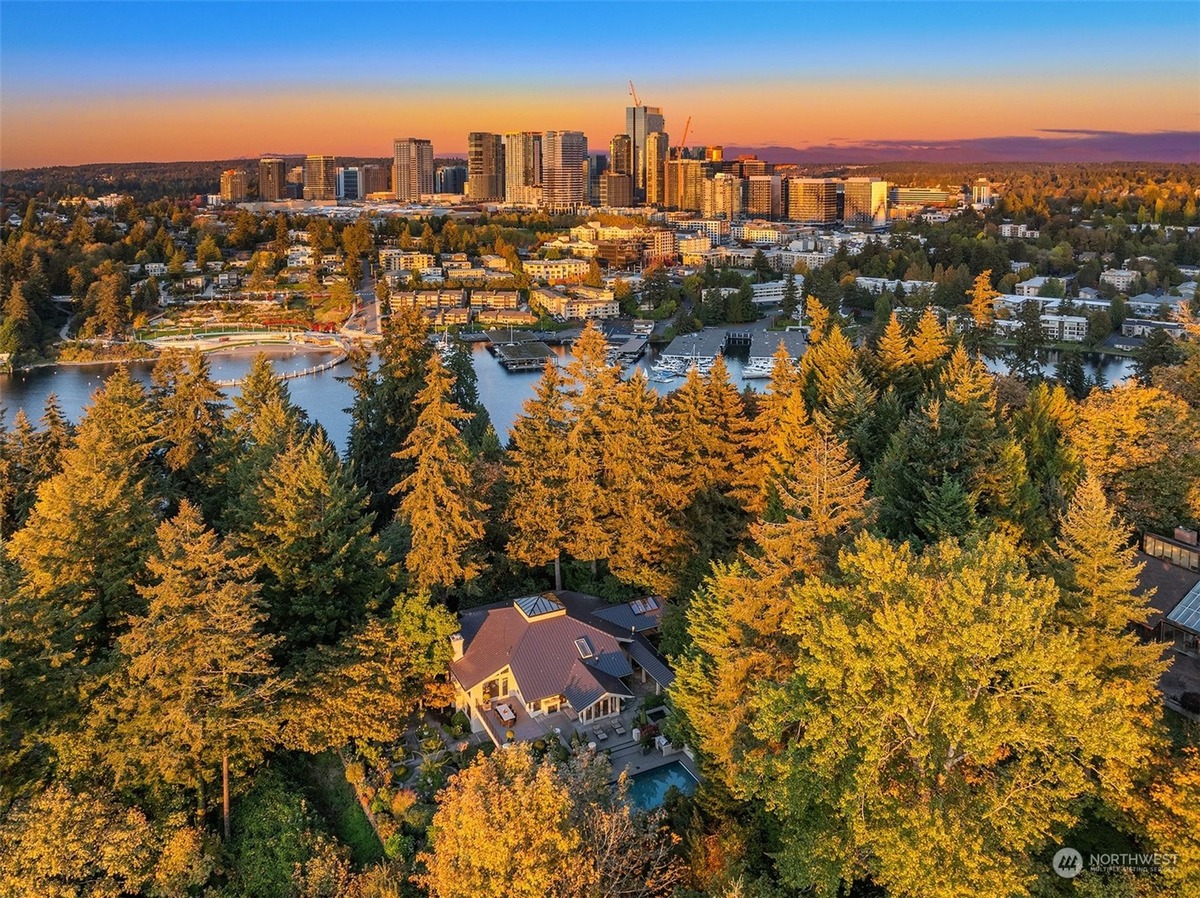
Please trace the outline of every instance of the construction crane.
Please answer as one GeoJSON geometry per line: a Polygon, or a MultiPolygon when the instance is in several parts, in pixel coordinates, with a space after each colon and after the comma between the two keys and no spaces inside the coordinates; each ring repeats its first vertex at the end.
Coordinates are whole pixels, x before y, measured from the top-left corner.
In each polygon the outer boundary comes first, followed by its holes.
{"type": "Polygon", "coordinates": [[[682,159],[688,133],[690,129],[691,116],[689,116],[686,122],[682,137],[677,148],[676,157],[678,159],[682,159]]]}
{"type": "Polygon", "coordinates": [[[630,91],[629,91],[633,98],[635,107],[640,107],[641,104],[637,96],[634,84],[630,79],[629,84],[630,91]]]}

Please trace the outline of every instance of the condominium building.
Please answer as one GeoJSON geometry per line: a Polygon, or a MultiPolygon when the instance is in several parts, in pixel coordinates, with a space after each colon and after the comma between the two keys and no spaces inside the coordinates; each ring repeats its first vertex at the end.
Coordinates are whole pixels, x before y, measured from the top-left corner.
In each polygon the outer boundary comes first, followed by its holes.
{"type": "Polygon", "coordinates": [[[393,187],[395,198],[402,202],[418,202],[422,195],[434,193],[434,180],[433,148],[430,139],[400,138],[394,140],[393,187]]]}
{"type": "Polygon", "coordinates": [[[289,169],[286,177],[284,198],[291,199],[299,199],[303,198],[303,192],[305,176],[305,168],[302,164],[289,169]]]}
{"type": "Polygon", "coordinates": [[[285,160],[275,157],[265,157],[259,160],[258,175],[258,189],[259,199],[263,201],[277,201],[285,198],[286,194],[285,186],[287,174],[285,160]]]}
{"type": "Polygon", "coordinates": [[[727,222],[743,214],[742,201],[743,184],[742,179],[720,172],[712,178],[704,181],[701,202],[701,213],[705,218],[714,219],[722,216],[727,222]]]}
{"type": "Polygon", "coordinates": [[[948,204],[950,199],[950,192],[942,189],[923,187],[893,187],[889,192],[889,202],[894,205],[929,206],[944,206],[948,204]]]}
{"type": "Polygon", "coordinates": [[[1126,291],[1130,289],[1140,276],[1139,270],[1117,269],[1106,269],[1099,276],[1100,281],[1111,285],[1120,291],[1126,291]]]}
{"type": "Polygon", "coordinates": [[[586,137],[581,131],[545,131],[542,140],[542,201],[543,205],[553,210],[572,210],[588,203],[588,186],[585,174],[585,165],[588,158],[586,137]]]}
{"type": "Polygon", "coordinates": [[[245,202],[248,192],[248,178],[244,171],[236,169],[231,169],[223,172],[220,181],[220,195],[223,202],[232,203],[245,202]]]}
{"type": "Polygon", "coordinates": [[[332,201],[336,199],[336,157],[329,155],[307,155],[305,162],[303,199],[317,201],[332,201]]]}
{"type": "Polygon", "coordinates": [[[647,142],[649,133],[665,131],[665,121],[661,108],[638,105],[626,108],[626,133],[631,139],[635,194],[639,199],[646,196],[647,186],[647,142]]]}
{"type": "Polygon", "coordinates": [[[602,206],[614,208],[624,208],[633,205],[633,193],[632,176],[626,172],[608,171],[600,177],[600,192],[599,201],[602,206]]]}
{"type": "Polygon", "coordinates": [[[844,183],[844,219],[845,223],[876,228],[886,226],[888,220],[887,205],[888,183],[880,179],[862,177],[846,179],[844,183]]]}
{"type": "Polygon", "coordinates": [[[587,275],[590,267],[589,262],[583,259],[568,258],[556,260],[536,259],[525,260],[522,265],[523,271],[532,280],[544,280],[552,284],[565,283],[581,283],[587,275]]]}
{"type": "Polygon", "coordinates": [[[788,218],[795,221],[829,224],[835,222],[837,217],[837,189],[838,183],[835,179],[793,178],[787,181],[788,205],[788,218]]]}
{"type": "Polygon", "coordinates": [[[703,169],[700,161],[687,159],[677,159],[666,161],[665,206],[683,211],[699,211],[702,207],[704,184],[703,169]]]}
{"type": "Polygon", "coordinates": [[[775,219],[782,217],[782,191],[781,180],[778,175],[753,175],[748,178],[747,204],[746,213],[760,218],[775,219]]]}
{"type": "Polygon", "coordinates": [[[542,135],[538,132],[512,132],[504,134],[505,154],[505,181],[504,198],[506,202],[533,205],[540,203],[542,187],[542,135]]]}
{"type": "Polygon", "coordinates": [[[645,172],[646,179],[645,202],[650,205],[661,206],[665,204],[666,193],[665,186],[665,166],[669,151],[669,137],[665,132],[657,131],[646,135],[645,172]]]}
{"type": "Polygon", "coordinates": [[[616,134],[610,142],[610,168],[612,172],[633,175],[633,163],[632,140],[629,134],[616,134]]]}
{"type": "Polygon", "coordinates": [[[468,157],[466,195],[472,200],[478,201],[501,200],[505,197],[505,153],[502,135],[488,132],[470,132],[468,136],[468,157]]]}

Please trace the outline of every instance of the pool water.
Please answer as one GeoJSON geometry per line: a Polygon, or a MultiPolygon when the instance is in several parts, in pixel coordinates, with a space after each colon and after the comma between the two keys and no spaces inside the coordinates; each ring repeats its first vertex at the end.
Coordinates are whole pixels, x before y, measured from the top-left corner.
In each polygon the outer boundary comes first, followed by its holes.
{"type": "Polygon", "coordinates": [[[652,810],[662,806],[669,788],[675,787],[685,794],[691,795],[696,789],[697,781],[681,762],[674,761],[664,766],[629,777],[628,796],[632,805],[642,810],[652,810]]]}

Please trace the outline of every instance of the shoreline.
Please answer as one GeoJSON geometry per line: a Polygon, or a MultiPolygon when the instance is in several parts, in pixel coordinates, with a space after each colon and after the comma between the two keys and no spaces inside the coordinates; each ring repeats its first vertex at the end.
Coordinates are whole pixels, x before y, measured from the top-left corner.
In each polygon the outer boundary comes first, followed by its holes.
{"type": "MultiPolygon", "coordinates": [[[[259,344],[239,344],[200,349],[205,356],[213,355],[232,356],[265,354],[271,356],[293,355],[302,353],[317,354],[334,354],[345,351],[337,346],[294,345],[271,342],[259,344]]],[[[86,360],[61,360],[37,362],[26,365],[14,366],[8,371],[0,370],[0,374],[12,377],[45,369],[114,365],[127,365],[139,363],[154,363],[164,355],[173,352],[185,352],[187,349],[160,349],[158,351],[141,357],[86,360]]]]}

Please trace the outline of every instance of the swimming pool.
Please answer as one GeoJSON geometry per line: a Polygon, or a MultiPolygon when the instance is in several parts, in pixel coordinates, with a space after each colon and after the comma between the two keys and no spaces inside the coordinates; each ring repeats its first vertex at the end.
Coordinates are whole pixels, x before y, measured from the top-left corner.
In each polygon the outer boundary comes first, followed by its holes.
{"type": "Polygon", "coordinates": [[[669,788],[674,787],[689,795],[695,791],[698,782],[681,762],[674,761],[664,766],[629,777],[629,800],[636,807],[642,810],[651,810],[662,806],[669,788]]]}

